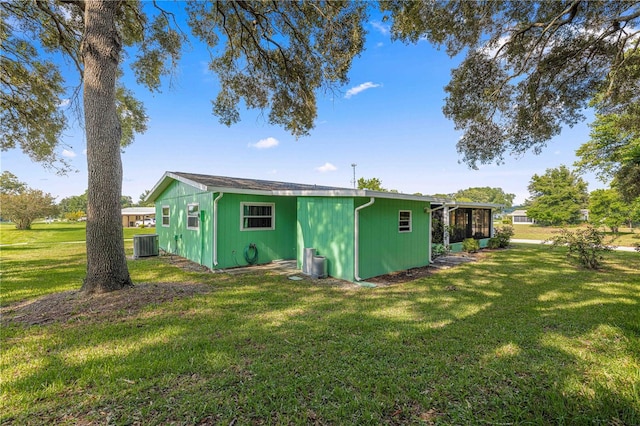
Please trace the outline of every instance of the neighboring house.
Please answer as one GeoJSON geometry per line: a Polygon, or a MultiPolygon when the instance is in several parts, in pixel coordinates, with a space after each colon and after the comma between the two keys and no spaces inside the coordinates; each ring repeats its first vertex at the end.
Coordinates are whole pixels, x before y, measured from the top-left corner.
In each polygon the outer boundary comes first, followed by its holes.
{"type": "Polygon", "coordinates": [[[535,222],[534,218],[529,218],[526,213],[527,211],[528,210],[518,209],[516,210],[515,210],[511,213],[509,215],[512,219],[513,226],[514,225],[521,225],[525,224],[527,225],[534,224],[535,222]]]}
{"type": "Polygon", "coordinates": [[[154,219],[156,215],[156,211],[155,207],[126,207],[128,208],[123,208],[121,212],[122,216],[122,223],[123,227],[137,227],[136,222],[147,223],[150,219],[154,219]]]}
{"type": "Polygon", "coordinates": [[[283,259],[295,259],[301,269],[306,248],[315,248],[318,255],[326,257],[328,275],[341,279],[356,281],[396,271],[428,265],[431,257],[432,209],[447,211],[465,235],[474,233],[486,243],[491,234],[491,210],[498,206],[470,203],[464,206],[433,197],[290,183],[173,172],[166,172],[147,196],[147,200],[155,202],[157,219],[156,230],[161,248],[213,269],[228,268],[283,259]]]}
{"type": "MultiPolygon", "coordinates": [[[[512,218],[512,223],[515,225],[520,225],[525,224],[529,225],[531,224],[535,224],[535,219],[527,217],[527,210],[522,209],[518,209],[509,214],[512,218]]],[[[589,209],[580,209],[580,220],[584,222],[589,222],[589,209]]]]}

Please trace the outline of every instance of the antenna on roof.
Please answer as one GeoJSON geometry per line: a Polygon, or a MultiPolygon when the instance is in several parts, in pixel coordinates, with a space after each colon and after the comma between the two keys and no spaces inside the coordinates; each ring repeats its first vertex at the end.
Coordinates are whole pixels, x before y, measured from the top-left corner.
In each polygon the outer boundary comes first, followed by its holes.
{"type": "Polygon", "coordinates": [[[352,179],[353,188],[356,189],[357,180],[356,179],[356,168],[357,164],[356,163],[352,163],[351,166],[353,169],[353,181],[352,179]]]}

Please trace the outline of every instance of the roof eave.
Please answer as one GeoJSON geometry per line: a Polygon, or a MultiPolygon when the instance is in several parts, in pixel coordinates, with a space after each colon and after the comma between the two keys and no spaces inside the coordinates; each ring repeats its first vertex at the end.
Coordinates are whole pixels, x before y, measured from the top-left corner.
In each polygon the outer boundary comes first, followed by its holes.
{"type": "Polygon", "coordinates": [[[172,172],[166,172],[163,176],[150,191],[145,198],[145,201],[154,202],[163,191],[174,181],[179,181],[188,185],[204,191],[208,190],[206,186],[192,180],[183,177],[176,174],[172,172]]]}

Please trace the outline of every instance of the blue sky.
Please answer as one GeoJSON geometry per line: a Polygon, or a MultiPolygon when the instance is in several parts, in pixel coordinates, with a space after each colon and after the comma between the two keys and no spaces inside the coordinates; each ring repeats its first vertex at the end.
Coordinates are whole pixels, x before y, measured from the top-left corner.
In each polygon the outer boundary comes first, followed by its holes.
{"type": "MultiPolygon", "coordinates": [[[[562,134],[551,141],[540,155],[529,153],[519,158],[506,157],[503,165],[485,165],[474,171],[461,162],[455,146],[460,134],[441,112],[445,96],[444,87],[449,81],[451,70],[462,58],[452,59],[426,42],[410,45],[391,42],[387,27],[373,18],[367,25],[368,33],[365,52],[353,61],[349,83],[336,92],[318,94],[318,117],[311,135],[297,140],[281,128],[270,126],[266,119],[268,112],[244,110],[239,123],[229,127],[222,125],[212,113],[211,100],[215,98],[219,87],[216,76],[207,70],[209,52],[195,41],[184,56],[170,83],[166,81],[162,92],[152,94],[127,80],[145,106],[150,119],[147,132],[141,135],[122,154],[124,172],[123,193],[137,201],[142,192],[153,187],[166,170],[345,187],[352,187],[353,170],[351,164],[356,162],[356,178],[380,178],[384,187],[406,193],[453,193],[460,189],[481,186],[500,187],[506,192],[516,194],[516,203],[521,203],[529,196],[527,186],[532,176],[563,164],[571,166],[575,160],[575,150],[588,139],[589,129],[586,122],[563,130],[562,134]]],[[[65,197],[82,194],[87,188],[86,146],[82,130],[76,125],[67,131],[61,152],[78,172],[61,177],[35,163],[17,149],[2,153],[2,171],[8,170],[30,186],[51,193],[59,201],[65,197]]],[[[604,186],[591,175],[586,175],[590,191],[604,186]]]]}

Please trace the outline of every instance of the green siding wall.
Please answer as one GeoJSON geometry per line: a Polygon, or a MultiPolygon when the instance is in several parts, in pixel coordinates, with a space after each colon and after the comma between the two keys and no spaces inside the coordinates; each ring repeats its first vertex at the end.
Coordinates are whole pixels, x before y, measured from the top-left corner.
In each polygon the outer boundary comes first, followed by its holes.
{"type": "Polygon", "coordinates": [[[159,236],[159,244],[162,249],[186,258],[209,267],[212,267],[212,215],[213,198],[211,193],[200,191],[192,187],[176,181],[171,184],[156,201],[156,231],[159,236]],[[200,213],[200,221],[198,229],[187,229],[187,205],[198,202],[200,213]],[[169,226],[162,226],[162,206],[170,206],[170,221],[169,226]]]}
{"type": "Polygon", "coordinates": [[[234,194],[226,194],[218,201],[218,238],[217,242],[218,266],[214,266],[213,251],[214,237],[213,232],[214,200],[220,193],[203,192],[177,181],[171,184],[156,201],[157,230],[160,247],[168,252],[184,257],[213,269],[247,265],[244,255],[245,248],[254,242],[258,250],[258,263],[267,263],[279,259],[294,259],[296,254],[296,199],[291,197],[274,197],[234,194]],[[241,213],[240,206],[241,202],[262,202],[275,204],[275,230],[242,231],[240,221],[241,213]],[[191,203],[199,203],[201,218],[200,228],[196,230],[187,228],[187,206],[191,203]],[[162,206],[170,206],[170,226],[162,226],[162,206]]]}
{"type": "MultiPolygon", "coordinates": [[[[355,218],[355,208],[368,202],[369,198],[307,197],[281,197],[225,193],[218,203],[217,266],[213,265],[214,227],[214,200],[220,193],[204,192],[177,181],[171,184],[156,201],[157,231],[161,248],[211,268],[227,268],[247,265],[244,255],[245,250],[252,242],[258,249],[258,263],[266,263],[280,259],[298,259],[298,268],[302,267],[304,248],[315,248],[318,254],[327,258],[328,274],[334,277],[351,281],[355,278],[354,258],[355,218]],[[241,230],[241,205],[245,202],[275,203],[275,230],[241,230]],[[201,216],[199,229],[187,229],[187,205],[198,202],[201,216]],[[162,206],[170,206],[170,222],[168,226],[162,226],[162,206]]],[[[429,214],[424,211],[430,207],[428,202],[386,199],[377,198],[373,205],[360,210],[359,249],[359,274],[362,279],[428,264],[429,214]],[[412,232],[398,232],[399,210],[411,210],[412,232]]]]}
{"type": "Polygon", "coordinates": [[[274,260],[285,259],[295,259],[296,253],[296,201],[294,197],[278,197],[251,195],[232,194],[225,193],[218,203],[218,268],[225,268],[247,265],[244,255],[245,249],[252,243],[256,244],[258,251],[258,263],[268,263],[274,260]],[[240,205],[245,202],[275,203],[275,230],[241,230],[241,210],[240,205]]]}
{"type": "Polygon", "coordinates": [[[297,203],[297,251],[298,267],[302,269],[302,263],[304,248],[315,248],[318,255],[327,257],[327,271],[330,276],[351,281],[354,279],[354,265],[353,261],[354,245],[354,206],[352,198],[305,197],[299,197],[297,203]]]}
{"type": "MultiPolygon", "coordinates": [[[[422,266],[429,265],[429,238],[430,228],[428,211],[430,204],[426,202],[377,198],[373,205],[360,210],[359,249],[360,247],[359,268],[360,278],[364,279],[396,271],[422,266]],[[398,232],[399,210],[411,210],[412,232],[398,232]]],[[[370,199],[357,199],[356,206],[365,204],[370,199]]]]}

